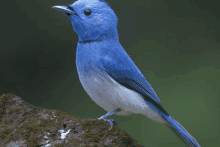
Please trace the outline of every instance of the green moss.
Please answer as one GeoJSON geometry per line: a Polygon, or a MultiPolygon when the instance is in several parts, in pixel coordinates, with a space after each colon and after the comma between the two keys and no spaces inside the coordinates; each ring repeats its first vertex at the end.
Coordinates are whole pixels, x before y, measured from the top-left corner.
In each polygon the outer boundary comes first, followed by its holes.
{"type": "Polygon", "coordinates": [[[42,144],[42,141],[46,142],[43,137],[46,134],[50,141],[49,143],[53,146],[59,147],[86,146],[93,146],[97,147],[110,146],[114,147],[121,146],[141,146],[141,145],[124,132],[120,130],[117,126],[114,126],[112,130],[109,130],[109,123],[103,121],[88,119],[88,120],[68,115],[67,113],[51,109],[38,108],[30,105],[26,105],[24,102],[17,98],[17,96],[12,94],[7,94],[0,97],[0,111],[1,115],[0,120],[1,120],[0,131],[0,144],[6,146],[9,142],[19,140],[23,140],[27,146],[34,146],[42,144]],[[58,130],[67,128],[66,129],[71,129],[70,138],[63,140],[59,140],[61,134],[58,130]],[[107,139],[110,139],[109,144],[107,139]],[[17,103],[16,101],[22,101],[17,103]],[[49,135],[46,133],[50,133],[49,135]]]}

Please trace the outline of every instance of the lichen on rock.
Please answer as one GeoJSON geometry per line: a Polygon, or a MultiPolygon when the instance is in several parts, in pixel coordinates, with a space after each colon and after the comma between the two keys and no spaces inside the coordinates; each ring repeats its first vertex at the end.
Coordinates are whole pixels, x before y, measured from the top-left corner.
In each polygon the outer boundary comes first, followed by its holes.
{"type": "Polygon", "coordinates": [[[52,109],[39,108],[29,104],[25,102],[19,97],[15,95],[11,94],[5,94],[0,97],[0,146],[13,147],[26,147],[39,146],[46,147],[50,146],[57,147],[65,147],[92,146],[101,147],[105,146],[114,147],[138,147],[143,146],[126,133],[121,130],[115,125],[112,130],[109,130],[109,124],[104,121],[95,120],[91,119],[85,119],[77,117],[71,116],[64,112],[52,109]]]}

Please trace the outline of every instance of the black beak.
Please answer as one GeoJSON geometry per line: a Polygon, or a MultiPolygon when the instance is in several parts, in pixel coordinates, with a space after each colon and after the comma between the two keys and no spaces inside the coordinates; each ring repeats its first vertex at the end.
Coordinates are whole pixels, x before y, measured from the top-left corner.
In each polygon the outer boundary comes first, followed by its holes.
{"type": "Polygon", "coordinates": [[[59,6],[53,6],[52,8],[62,12],[68,15],[75,14],[77,13],[75,13],[73,8],[69,6],[61,6],[57,5],[59,6]]]}

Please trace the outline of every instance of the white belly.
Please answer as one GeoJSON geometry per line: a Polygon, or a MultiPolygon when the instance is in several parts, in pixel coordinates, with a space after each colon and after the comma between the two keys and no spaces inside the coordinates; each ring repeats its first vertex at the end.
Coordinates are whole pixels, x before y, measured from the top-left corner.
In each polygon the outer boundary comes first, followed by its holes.
{"type": "Polygon", "coordinates": [[[94,101],[105,110],[109,112],[119,108],[121,109],[121,111],[115,114],[122,115],[126,115],[130,113],[142,114],[158,122],[164,123],[164,120],[156,113],[151,109],[150,108],[144,100],[143,96],[137,92],[129,89],[121,85],[116,81],[109,76],[109,75],[102,73],[97,70],[98,71],[92,71],[90,70],[87,74],[83,73],[83,76],[79,71],[78,73],[80,81],[83,87],[88,94],[91,98],[94,101]]]}

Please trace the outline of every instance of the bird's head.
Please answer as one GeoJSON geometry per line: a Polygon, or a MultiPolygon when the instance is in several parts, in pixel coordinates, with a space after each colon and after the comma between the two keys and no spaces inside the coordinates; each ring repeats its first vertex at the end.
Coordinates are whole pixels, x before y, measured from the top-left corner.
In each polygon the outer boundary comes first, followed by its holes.
{"type": "Polygon", "coordinates": [[[74,30],[77,34],[79,39],[79,41],[91,41],[95,40],[114,39],[118,39],[118,37],[117,24],[118,20],[116,15],[109,5],[103,0],[79,0],[68,6],[55,6],[51,7],[62,12],[68,15],[70,21],[74,30]]]}

